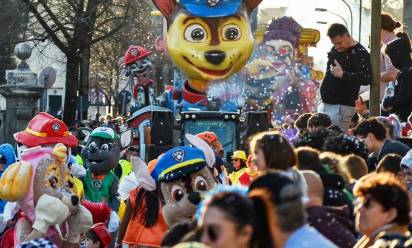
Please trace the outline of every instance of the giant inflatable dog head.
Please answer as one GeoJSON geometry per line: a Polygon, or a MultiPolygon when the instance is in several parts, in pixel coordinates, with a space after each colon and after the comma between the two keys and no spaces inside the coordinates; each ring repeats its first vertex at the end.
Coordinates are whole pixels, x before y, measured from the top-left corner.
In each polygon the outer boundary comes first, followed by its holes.
{"type": "Polygon", "coordinates": [[[237,72],[245,65],[253,50],[253,41],[249,18],[250,13],[257,7],[262,0],[201,0],[197,1],[191,0],[152,0],[166,19],[167,23],[167,28],[166,41],[168,53],[175,64],[188,76],[189,86],[196,91],[201,92],[206,92],[209,81],[225,79],[237,72]]]}

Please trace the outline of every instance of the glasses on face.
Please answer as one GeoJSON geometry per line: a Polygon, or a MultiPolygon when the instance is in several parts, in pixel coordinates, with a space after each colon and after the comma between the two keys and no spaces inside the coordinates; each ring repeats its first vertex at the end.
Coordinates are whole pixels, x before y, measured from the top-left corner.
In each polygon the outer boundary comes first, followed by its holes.
{"type": "Polygon", "coordinates": [[[234,159],[231,161],[236,161],[234,162],[239,161],[240,161],[240,159],[234,159]]]}

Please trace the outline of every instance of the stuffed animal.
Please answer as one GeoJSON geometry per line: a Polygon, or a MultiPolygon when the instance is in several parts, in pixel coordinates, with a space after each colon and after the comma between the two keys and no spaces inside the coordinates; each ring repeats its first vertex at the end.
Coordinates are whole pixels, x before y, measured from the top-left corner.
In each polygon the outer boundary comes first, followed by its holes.
{"type": "Polygon", "coordinates": [[[215,162],[215,156],[209,145],[201,139],[190,134],[186,134],[186,139],[195,147],[187,146],[180,146],[173,148],[162,155],[159,159],[151,175],[156,181],[158,189],[160,189],[163,213],[169,227],[176,223],[184,221],[190,221],[194,214],[197,206],[201,199],[201,194],[213,188],[217,183],[213,174],[213,165],[215,162]]]}
{"type": "Polygon", "coordinates": [[[94,202],[99,202],[106,201],[112,210],[117,212],[119,209],[120,202],[118,198],[118,190],[119,180],[112,170],[118,164],[120,156],[120,152],[128,147],[131,142],[131,130],[126,131],[120,135],[116,134],[113,129],[106,127],[98,127],[92,131],[88,138],[86,146],[82,151],[82,155],[85,167],[87,168],[86,176],[82,178],[84,186],[84,191],[85,199],[94,202]]]}
{"type": "Polygon", "coordinates": [[[237,72],[245,65],[253,50],[253,40],[249,17],[252,11],[259,5],[262,0],[200,0],[196,1],[188,0],[152,0],[156,6],[165,18],[167,23],[167,30],[163,40],[166,45],[166,51],[174,63],[187,76],[187,81],[177,83],[181,89],[182,103],[184,109],[195,107],[200,108],[205,106],[206,93],[211,83],[226,79],[237,72]]]}
{"type": "Polygon", "coordinates": [[[59,247],[72,247],[80,242],[80,236],[84,232],[92,225],[92,217],[90,213],[87,209],[80,205],[80,199],[74,194],[73,185],[69,171],[65,164],[67,157],[67,148],[62,144],[57,144],[54,148],[46,147],[35,147],[24,151],[21,156],[22,160],[11,165],[3,174],[0,180],[0,198],[10,201],[17,201],[20,208],[25,216],[19,220],[16,225],[16,245],[20,243],[43,237],[50,239],[59,247]],[[60,230],[59,226],[65,227],[60,230]]]}

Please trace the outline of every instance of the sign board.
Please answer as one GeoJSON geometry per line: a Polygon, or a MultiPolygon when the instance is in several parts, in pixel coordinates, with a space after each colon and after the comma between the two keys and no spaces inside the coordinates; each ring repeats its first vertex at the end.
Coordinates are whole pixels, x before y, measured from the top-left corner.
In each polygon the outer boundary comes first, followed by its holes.
{"type": "Polygon", "coordinates": [[[44,68],[41,72],[38,79],[39,85],[45,87],[43,88],[49,89],[52,87],[56,80],[56,70],[53,68],[49,66],[49,67],[44,68]]]}

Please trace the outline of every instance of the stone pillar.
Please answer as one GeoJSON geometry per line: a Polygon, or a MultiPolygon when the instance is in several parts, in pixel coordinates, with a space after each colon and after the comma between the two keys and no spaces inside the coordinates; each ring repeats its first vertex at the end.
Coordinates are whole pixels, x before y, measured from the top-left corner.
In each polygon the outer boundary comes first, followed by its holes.
{"type": "Polygon", "coordinates": [[[27,43],[20,43],[15,48],[15,54],[21,61],[15,70],[6,70],[6,77],[7,83],[3,85],[0,85],[0,94],[6,98],[6,109],[5,122],[3,126],[5,137],[0,137],[0,143],[9,143],[14,144],[13,134],[26,128],[28,123],[38,111],[38,101],[45,89],[43,85],[39,85],[36,73],[31,71],[26,61],[31,55],[32,48],[27,43]]]}

